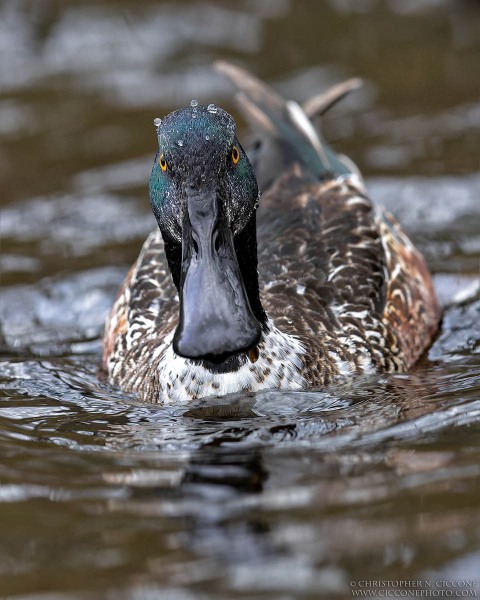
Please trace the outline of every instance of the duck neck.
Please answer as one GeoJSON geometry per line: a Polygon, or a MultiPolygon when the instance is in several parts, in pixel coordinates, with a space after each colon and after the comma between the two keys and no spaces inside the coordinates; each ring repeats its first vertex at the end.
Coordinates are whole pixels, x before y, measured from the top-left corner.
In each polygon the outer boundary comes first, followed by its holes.
{"type": "Polygon", "coordinates": [[[260,297],[258,275],[257,241],[256,228],[256,216],[255,212],[240,234],[237,235],[234,240],[235,251],[250,305],[254,315],[260,324],[263,330],[266,331],[267,325],[267,316],[261,303],[260,297]]]}
{"type": "Polygon", "coordinates": [[[178,291],[180,291],[181,265],[182,263],[182,248],[180,243],[172,239],[169,234],[160,227],[161,234],[164,241],[164,248],[169,268],[174,284],[178,291]]]}

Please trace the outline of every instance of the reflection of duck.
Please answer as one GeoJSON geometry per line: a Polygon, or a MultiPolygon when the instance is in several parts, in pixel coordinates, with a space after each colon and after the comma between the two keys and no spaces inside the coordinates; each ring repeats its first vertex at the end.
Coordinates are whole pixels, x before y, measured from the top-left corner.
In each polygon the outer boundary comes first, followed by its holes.
{"type": "MultiPolygon", "coordinates": [[[[103,364],[112,382],[156,402],[179,401],[237,391],[270,388],[296,389],[321,385],[353,373],[398,371],[411,367],[428,346],[438,326],[440,312],[426,264],[392,217],[373,205],[366,194],[363,181],[348,159],[337,156],[314,130],[305,112],[294,102],[285,102],[266,86],[238,68],[223,63],[219,66],[239,87],[241,104],[258,128],[267,134],[252,154],[261,185],[265,187],[257,216],[258,190],[254,170],[236,136],[234,119],[219,107],[192,105],[169,114],[157,127],[159,147],[150,179],[150,203],[160,228],[147,238],[139,257],[127,277],[106,324],[103,364]]],[[[305,107],[308,112],[323,112],[351,88],[348,82],[305,107]]]]}

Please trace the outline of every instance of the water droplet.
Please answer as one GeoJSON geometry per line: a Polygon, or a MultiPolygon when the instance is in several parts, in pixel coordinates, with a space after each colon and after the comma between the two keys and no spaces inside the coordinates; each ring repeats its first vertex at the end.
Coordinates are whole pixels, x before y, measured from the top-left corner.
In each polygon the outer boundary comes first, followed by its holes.
{"type": "Polygon", "coordinates": [[[296,284],[296,293],[300,295],[304,295],[306,290],[306,286],[300,284],[296,284]]]}
{"type": "Polygon", "coordinates": [[[178,146],[182,147],[183,145],[183,140],[178,140],[177,143],[178,146]]]}
{"type": "Polygon", "coordinates": [[[155,118],[153,122],[155,127],[158,129],[161,124],[162,120],[162,119],[158,117],[156,118],[155,118]]]}
{"type": "Polygon", "coordinates": [[[205,136],[205,140],[208,141],[210,140],[210,136],[208,134],[205,136]]]}
{"type": "Polygon", "coordinates": [[[194,108],[198,106],[198,101],[194,99],[192,99],[190,105],[193,109],[194,108]]]}
{"type": "Polygon", "coordinates": [[[217,112],[217,108],[214,103],[210,103],[207,107],[207,110],[212,113],[215,114],[217,112]]]}

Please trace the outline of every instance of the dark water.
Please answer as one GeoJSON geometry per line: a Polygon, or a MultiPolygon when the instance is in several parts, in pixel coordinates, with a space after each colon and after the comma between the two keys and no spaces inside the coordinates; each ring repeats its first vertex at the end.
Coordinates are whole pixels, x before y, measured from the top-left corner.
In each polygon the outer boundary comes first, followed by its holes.
{"type": "Polygon", "coordinates": [[[195,2],[3,1],[0,5],[2,236],[0,459],[0,597],[28,600],[104,599],[241,599],[351,598],[349,583],[369,580],[474,581],[470,590],[480,596],[480,303],[478,285],[480,259],[480,112],[479,108],[480,4],[474,0],[368,0],[195,2]],[[366,174],[372,196],[395,213],[429,261],[445,311],[443,329],[423,362],[411,374],[368,378],[319,392],[271,392],[199,402],[188,408],[143,405],[96,378],[102,325],[118,286],[154,223],[145,194],[155,146],[153,118],[189,101],[216,102],[235,112],[229,85],[210,70],[211,61],[219,57],[238,61],[300,101],[341,78],[359,75],[365,79],[364,89],[328,116],[323,129],[334,145],[352,156],[366,174]]]}

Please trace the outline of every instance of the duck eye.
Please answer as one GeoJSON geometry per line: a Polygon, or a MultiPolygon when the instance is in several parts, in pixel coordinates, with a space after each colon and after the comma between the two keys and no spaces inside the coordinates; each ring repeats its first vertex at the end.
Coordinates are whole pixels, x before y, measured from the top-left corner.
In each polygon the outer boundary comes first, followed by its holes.
{"type": "Polygon", "coordinates": [[[159,165],[162,171],[165,172],[166,172],[167,168],[167,163],[164,157],[163,153],[162,153],[159,158],[159,165]]]}
{"type": "Polygon", "coordinates": [[[239,150],[237,146],[233,146],[231,155],[232,161],[235,164],[237,164],[239,160],[240,156],[240,154],[239,150]]]}

